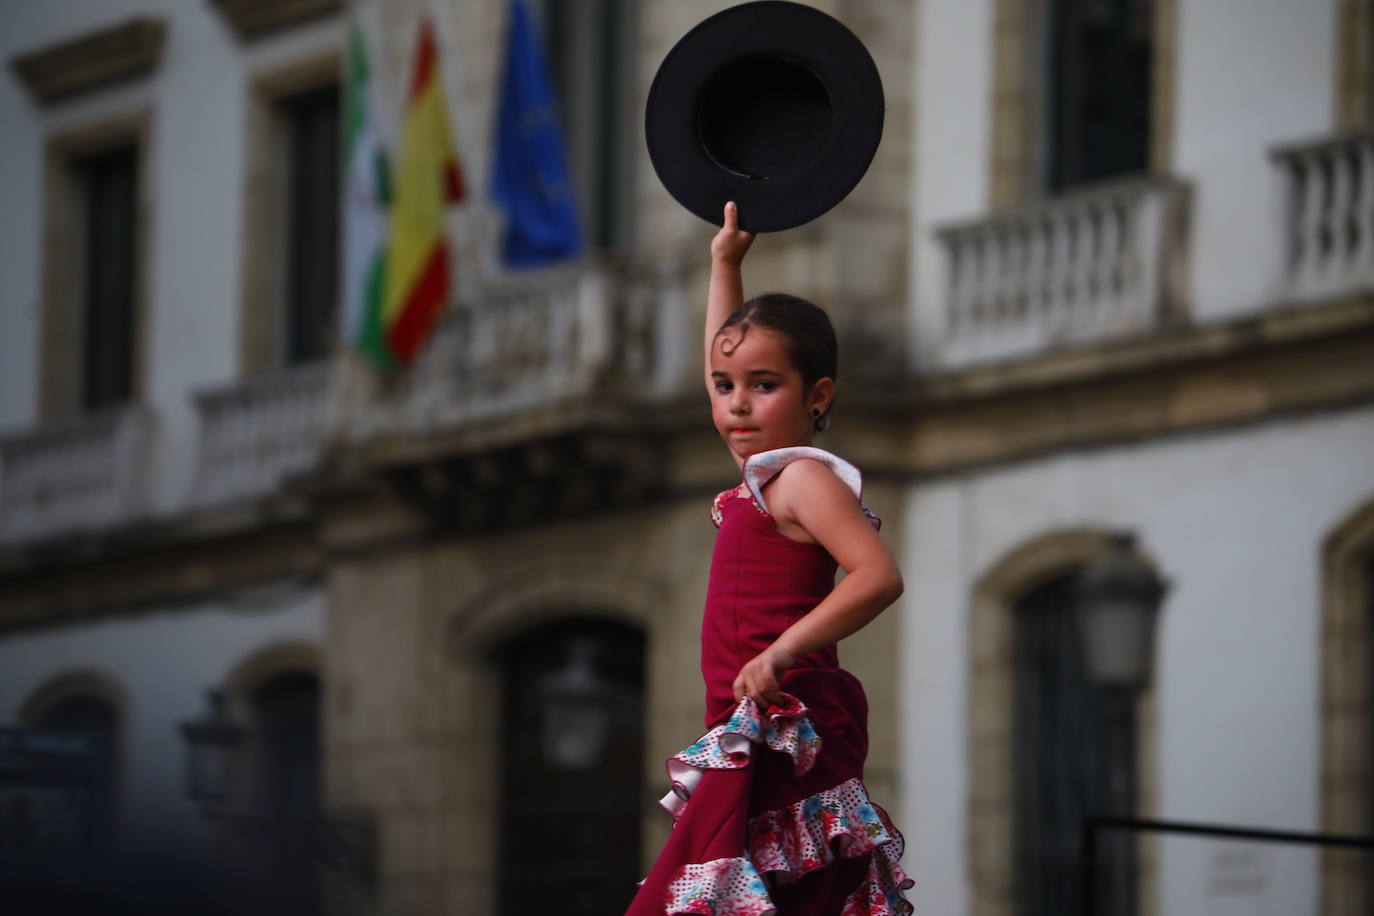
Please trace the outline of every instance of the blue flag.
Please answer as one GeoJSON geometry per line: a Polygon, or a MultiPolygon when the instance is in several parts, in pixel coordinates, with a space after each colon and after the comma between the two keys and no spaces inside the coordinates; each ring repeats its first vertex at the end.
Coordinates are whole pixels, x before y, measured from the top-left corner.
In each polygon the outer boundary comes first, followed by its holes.
{"type": "Polygon", "coordinates": [[[566,156],[547,68],[523,0],[512,0],[496,127],[491,187],[492,199],[505,213],[505,226],[501,246],[501,258],[508,267],[528,268],[581,254],[582,246],[577,209],[573,196],[566,156]]]}

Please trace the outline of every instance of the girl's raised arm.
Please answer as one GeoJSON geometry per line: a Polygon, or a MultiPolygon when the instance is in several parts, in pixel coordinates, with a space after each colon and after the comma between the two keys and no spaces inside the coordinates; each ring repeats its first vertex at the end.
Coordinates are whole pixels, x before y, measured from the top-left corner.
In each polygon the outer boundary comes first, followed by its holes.
{"type": "Polygon", "coordinates": [[[716,234],[711,243],[711,265],[704,333],[704,371],[708,392],[713,387],[710,372],[711,349],[716,333],[725,319],[743,304],[743,292],[741,274],[741,263],[754,239],[754,234],[739,230],[737,207],[733,201],[725,204],[723,226],[716,234]]]}

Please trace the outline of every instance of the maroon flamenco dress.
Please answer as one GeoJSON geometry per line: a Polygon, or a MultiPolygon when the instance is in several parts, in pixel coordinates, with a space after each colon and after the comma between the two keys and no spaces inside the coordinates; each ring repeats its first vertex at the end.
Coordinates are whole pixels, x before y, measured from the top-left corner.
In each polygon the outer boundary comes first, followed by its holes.
{"type": "Polygon", "coordinates": [[[750,698],[735,703],[731,686],[742,665],[769,646],[794,621],[815,607],[833,589],[837,563],[822,547],[794,541],[779,533],[765,507],[763,488],[788,462],[807,457],[826,463],[860,497],[860,475],[854,467],[819,449],[799,447],[761,453],[747,461],[742,486],[718,495],[712,514],[718,528],[702,628],[702,670],[706,685],[706,735],[666,761],[672,789],[661,802],[675,820],[672,833],[627,912],[627,916],[698,914],[717,916],[904,916],[913,910],[901,893],[913,884],[899,864],[904,842],[884,811],[869,800],[862,779],[867,747],[867,701],[859,680],[839,666],[835,645],[802,656],[780,680],[784,703],[761,712],[750,698]]]}

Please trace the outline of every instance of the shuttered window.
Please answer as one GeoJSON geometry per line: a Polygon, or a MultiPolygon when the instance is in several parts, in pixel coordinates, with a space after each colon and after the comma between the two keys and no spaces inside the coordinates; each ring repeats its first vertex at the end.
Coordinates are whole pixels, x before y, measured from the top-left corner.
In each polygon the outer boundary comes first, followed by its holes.
{"type": "Polygon", "coordinates": [[[325,358],[333,344],[337,314],[340,180],[339,91],[336,84],[284,99],[280,104],[286,119],[287,188],[285,363],[295,365],[325,358]]]}
{"type": "MultiPolygon", "coordinates": [[[[1365,593],[1367,606],[1365,616],[1365,664],[1364,679],[1366,693],[1364,707],[1368,714],[1365,720],[1365,757],[1367,769],[1374,770],[1374,555],[1365,562],[1365,593]]],[[[1367,867],[1365,871],[1365,909],[1368,916],[1374,916],[1374,876],[1374,851],[1366,851],[1367,867]]],[[[1374,792],[1367,786],[1364,794],[1366,806],[1366,816],[1365,835],[1374,837],[1374,792]]]]}
{"type": "Polygon", "coordinates": [[[1047,127],[1044,168],[1047,187],[1052,191],[1084,183],[1146,170],[1149,163],[1154,4],[1149,0],[1050,0],[1046,25],[1047,127]]]}
{"type": "Polygon", "coordinates": [[[82,346],[81,406],[87,411],[120,404],[133,398],[135,365],[137,232],[136,220],[138,149],[131,145],[74,160],[73,164],[84,226],[80,267],[83,278],[80,307],[82,346]]]}
{"type": "Polygon", "coordinates": [[[255,690],[251,698],[253,712],[255,813],[262,818],[265,828],[258,837],[256,875],[264,880],[258,892],[264,905],[280,906],[280,912],[306,916],[322,913],[318,870],[320,859],[319,822],[321,815],[321,693],[319,681],[312,673],[292,672],[276,676],[255,690]]]}
{"type": "Polygon", "coordinates": [[[532,7],[542,25],[550,73],[566,143],[570,170],[588,249],[613,250],[628,244],[632,181],[626,179],[634,160],[634,142],[643,142],[637,133],[627,133],[627,125],[639,125],[640,119],[632,114],[634,100],[629,91],[634,82],[628,75],[632,49],[634,0],[544,0],[532,7]]]}

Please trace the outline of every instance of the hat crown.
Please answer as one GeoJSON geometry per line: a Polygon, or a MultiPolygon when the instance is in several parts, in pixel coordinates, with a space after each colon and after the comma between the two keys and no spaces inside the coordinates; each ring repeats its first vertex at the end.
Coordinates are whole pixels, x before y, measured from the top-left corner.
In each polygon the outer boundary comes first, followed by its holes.
{"type": "Polygon", "coordinates": [[[714,73],[702,90],[697,109],[698,133],[703,150],[719,167],[739,177],[762,180],[794,177],[813,163],[829,143],[833,130],[834,114],[830,94],[822,78],[801,63],[782,54],[755,54],[727,63],[714,73]]]}

